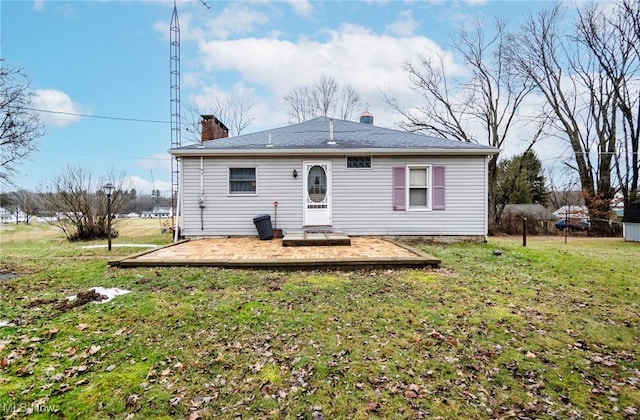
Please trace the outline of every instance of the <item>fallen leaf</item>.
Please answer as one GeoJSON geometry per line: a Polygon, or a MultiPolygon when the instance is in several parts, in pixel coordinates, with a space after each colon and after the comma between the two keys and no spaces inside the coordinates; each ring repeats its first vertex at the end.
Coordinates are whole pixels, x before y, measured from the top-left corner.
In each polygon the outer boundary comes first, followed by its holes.
{"type": "Polygon", "coordinates": [[[29,376],[33,374],[33,365],[34,364],[30,363],[26,365],[21,367],[16,370],[16,375],[19,376],[29,376]]]}
{"type": "Polygon", "coordinates": [[[108,366],[105,370],[108,372],[109,372],[113,371],[116,367],[116,365],[112,365],[108,366]]]}
{"type": "Polygon", "coordinates": [[[406,390],[404,393],[405,398],[407,398],[414,399],[418,397],[418,395],[415,391],[411,390],[406,390]]]}
{"type": "Polygon", "coordinates": [[[120,329],[113,333],[115,334],[112,335],[117,336],[121,335],[127,331],[126,327],[124,327],[120,329]]]}
{"type": "Polygon", "coordinates": [[[85,378],[86,379],[81,379],[81,380],[76,382],[75,385],[76,387],[79,386],[85,385],[89,383],[89,380],[85,378]]]}
{"type": "Polygon", "coordinates": [[[458,346],[460,344],[458,339],[454,337],[451,337],[446,340],[450,345],[454,346],[458,346]]]}
{"type": "Polygon", "coordinates": [[[139,400],[139,396],[136,394],[130,394],[126,399],[126,403],[125,407],[128,408],[135,407],[135,405],[138,401],[139,400]]]}
{"type": "Polygon", "coordinates": [[[59,332],[59,329],[57,328],[52,328],[48,330],[43,332],[41,335],[45,337],[51,337],[59,332]]]}
{"type": "Polygon", "coordinates": [[[94,355],[95,354],[101,350],[101,346],[93,345],[92,344],[89,350],[89,354],[92,355],[94,355]]]}
{"type": "Polygon", "coordinates": [[[80,331],[83,331],[88,328],[88,324],[87,324],[81,323],[83,324],[79,324],[75,327],[80,331]]]}

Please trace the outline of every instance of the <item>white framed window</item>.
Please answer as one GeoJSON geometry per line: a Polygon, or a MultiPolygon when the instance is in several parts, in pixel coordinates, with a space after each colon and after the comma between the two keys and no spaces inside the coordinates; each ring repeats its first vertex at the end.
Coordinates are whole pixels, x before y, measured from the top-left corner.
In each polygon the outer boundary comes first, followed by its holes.
{"type": "Polygon", "coordinates": [[[228,195],[257,195],[257,169],[254,167],[236,167],[228,169],[228,195]]]}
{"type": "Polygon", "coordinates": [[[407,191],[408,197],[407,196],[408,210],[431,210],[430,189],[430,166],[407,166],[407,184],[408,186],[407,191]]]}
{"type": "Polygon", "coordinates": [[[372,161],[371,156],[346,156],[346,165],[347,169],[372,169],[372,161]]]}
{"type": "Polygon", "coordinates": [[[426,210],[443,211],[446,209],[446,167],[441,165],[409,165],[405,166],[394,166],[392,169],[392,178],[393,186],[392,193],[393,211],[422,211],[426,210]]]}

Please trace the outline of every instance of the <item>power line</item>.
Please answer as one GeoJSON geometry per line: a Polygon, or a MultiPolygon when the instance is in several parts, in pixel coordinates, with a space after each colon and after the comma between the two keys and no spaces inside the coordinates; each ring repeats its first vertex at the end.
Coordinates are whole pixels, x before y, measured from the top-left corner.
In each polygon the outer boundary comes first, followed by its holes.
{"type": "Polygon", "coordinates": [[[137,122],[154,123],[158,123],[169,124],[170,121],[155,120],[147,119],[132,118],[118,117],[107,116],[93,115],[77,113],[58,111],[38,109],[36,108],[29,108],[25,107],[21,109],[32,111],[48,113],[65,115],[83,117],[88,118],[92,118],[114,120],[126,121],[137,122]]]}

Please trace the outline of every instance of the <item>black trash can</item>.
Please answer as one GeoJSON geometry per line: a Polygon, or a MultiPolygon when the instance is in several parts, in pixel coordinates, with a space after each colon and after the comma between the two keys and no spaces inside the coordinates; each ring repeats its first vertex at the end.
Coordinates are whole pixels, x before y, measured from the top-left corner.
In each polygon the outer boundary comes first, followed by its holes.
{"type": "Polygon", "coordinates": [[[274,236],[271,221],[270,215],[264,214],[263,215],[259,215],[253,218],[253,221],[258,231],[259,236],[261,240],[271,240],[274,236]]]}

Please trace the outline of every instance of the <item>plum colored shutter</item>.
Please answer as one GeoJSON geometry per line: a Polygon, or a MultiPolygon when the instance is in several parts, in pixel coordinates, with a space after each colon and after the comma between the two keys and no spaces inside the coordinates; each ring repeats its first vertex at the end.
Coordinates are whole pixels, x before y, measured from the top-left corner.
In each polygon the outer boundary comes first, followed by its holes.
{"type": "Polygon", "coordinates": [[[433,187],[433,195],[432,210],[445,210],[445,166],[433,166],[432,170],[433,178],[432,189],[433,187]]]}
{"type": "Polygon", "coordinates": [[[406,202],[405,186],[406,182],[405,173],[405,166],[399,166],[397,167],[393,167],[393,210],[406,210],[406,202]]]}

